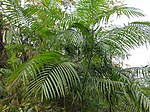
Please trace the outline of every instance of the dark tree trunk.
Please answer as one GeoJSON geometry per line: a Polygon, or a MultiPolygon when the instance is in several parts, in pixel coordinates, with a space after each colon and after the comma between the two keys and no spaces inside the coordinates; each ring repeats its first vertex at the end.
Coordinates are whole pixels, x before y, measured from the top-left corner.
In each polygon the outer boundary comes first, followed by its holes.
{"type": "Polygon", "coordinates": [[[4,44],[3,41],[3,33],[4,29],[3,22],[2,14],[0,11],[0,68],[5,67],[6,63],[6,58],[7,60],[6,55],[6,51],[4,47],[5,42],[4,44]]]}
{"type": "Polygon", "coordinates": [[[4,48],[3,43],[3,20],[2,22],[3,18],[2,20],[2,14],[0,12],[0,54],[1,52],[4,48]]]}

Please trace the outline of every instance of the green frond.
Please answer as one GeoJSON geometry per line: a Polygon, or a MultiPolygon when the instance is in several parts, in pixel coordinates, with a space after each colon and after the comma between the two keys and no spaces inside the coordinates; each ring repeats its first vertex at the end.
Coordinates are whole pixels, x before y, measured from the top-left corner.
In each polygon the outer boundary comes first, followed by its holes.
{"type": "Polygon", "coordinates": [[[122,111],[123,112],[143,112],[136,107],[135,106],[123,105],[122,109],[118,109],[120,110],[118,112],[122,111]]]}
{"type": "Polygon", "coordinates": [[[117,6],[119,7],[114,7],[114,9],[116,9],[117,16],[125,15],[126,16],[129,18],[134,17],[141,17],[145,16],[140,9],[132,7],[128,7],[124,6],[121,7],[117,6]],[[118,10],[118,11],[117,12],[117,10],[118,10]]]}
{"type": "Polygon", "coordinates": [[[4,75],[10,75],[12,72],[10,69],[0,68],[0,76],[1,74],[4,75]]]}
{"type": "MultiPolygon", "coordinates": [[[[138,84],[131,84],[134,83],[129,80],[121,76],[119,81],[115,81],[110,79],[101,79],[93,77],[89,77],[85,85],[85,89],[86,93],[97,98],[98,98],[98,95],[100,98],[102,94],[109,102],[113,101],[112,104],[114,103],[116,105],[120,106],[124,105],[125,106],[121,108],[125,111],[127,111],[129,109],[133,110],[128,112],[137,111],[135,110],[141,111],[148,112],[150,107],[149,102],[150,104],[150,100],[149,97],[142,93],[142,90],[138,84]],[[121,103],[122,104],[117,104],[117,102],[121,103]],[[93,95],[90,94],[92,93],[93,95]]],[[[118,109],[120,109],[119,107],[118,109]]]]}
{"type": "Polygon", "coordinates": [[[21,79],[25,80],[29,78],[29,76],[33,77],[37,74],[40,69],[44,67],[44,65],[48,63],[49,62],[54,63],[55,61],[55,63],[61,60],[62,56],[61,54],[54,52],[46,52],[48,53],[44,53],[34,57],[18,67],[18,69],[17,69],[9,76],[8,80],[8,84],[11,85],[15,85],[21,81],[23,80],[21,79]]]}
{"type": "Polygon", "coordinates": [[[18,68],[9,76],[8,81],[9,86],[9,90],[11,90],[17,86],[17,85],[22,83],[22,81],[24,85],[28,85],[26,91],[26,96],[28,96],[32,94],[35,94],[35,96],[40,94],[43,101],[44,98],[49,99],[57,98],[60,97],[65,96],[66,93],[70,91],[69,90],[79,82],[79,78],[73,66],[74,66],[72,63],[68,62],[66,62],[64,56],[61,55],[61,54],[54,52],[47,52],[34,57],[28,61],[23,64],[18,68]]]}
{"type": "Polygon", "coordinates": [[[102,0],[81,0],[83,1],[79,1],[77,9],[77,14],[80,18],[79,19],[82,24],[85,24],[89,26],[90,25],[95,25],[95,24],[100,22],[105,23],[107,23],[112,15],[117,15],[117,17],[120,16],[124,15],[128,17],[128,18],[133,17],[145,16],[144,15],[139,9],[131,7],[127,7],[123,2],[119,2],[118,0],[118,2],[102,0]],[[88,24],[89,23],[91,24],[88,24]]]}
{"type": "MultiPolygon", "coordinates": [[[[103,43],[109,45],[109,46],[112,45],[112,50],[113,48],[114,47],[117,51],[122,52],[126,52],[139,46],[141,46],[149,42],[150,41],[149,36],[150,32],[149,27],[150,29],[150,25],[145,22],[140,22],[142,23],[138,22],[140,23],[135,24],[137,23],[132,23],[124,27],[120,28],[116,28],[109,31],[104,32],[103,36],[104,37],[99,37],[100,41],[100,43],[103,43]]],[[[99,35],[101,36],[101,34],[99,35]]]]}
{"type": "Polygon", "coordinates": [[[145,22],[139,22],[141,21],[137,22],[132,22],[132,24],[137,25],[143,26],[144,27],[148,26],[149,27],[150,26],[150,22],[146,21],[148,22],[143,21],[145,22]]]}
{"type": "Polygon", "coordinates": [[[127,94],[123,92],[125,92],[125,89],[128,84],[120,81],[115,81],[108,79],[101,79],[93,77],[93,79],[91,76],[91,79],[90,77],[86,83],[87,83],[87,90],[90,90],[100,92],[106,95],[108,95],[109,93],[109,95],[113,92],[118,92],[116,91],[120,92],[119,91],[123,94],[127,94]]]}
{"type": "Polygon", "coordinates": [[[136,79],[141,78],[148,77],[146,78],[150,77],[150,67],[148,66],[146,67],[138,67],[128,68],[127,71],[129,70],[129,72],[131,76],[132,78],[133,76],[133,80],[134,79],[138,78],[136,79]]]}
{"type": "Polygon", "coordinates": [[[149,97],[142,93],[139,87],[139,86],[133,84],[132,86],[131,84],[131,91],[135,99],[135,103],[136,105],[139,109],[147,112],[150,111],[150,101],[149,97]]]}
{"type": "Polygon", "coordinates": [[[80,81],[79,80],[76,72],[72,66],[72,63],[66,62],[62,62],[64,63],[61,63],[54,65],[47,66],[42,69],[37,75],[36,77],[32,79],[32,80],[28,86],[26,91],[27,91],[26,95],[35,94],[35,96],[40,93],[41,95],[42,101],[44,98],[48,99],[61,98],[59,97],[65,96],[65,94],[74,86],[78,84],[76,83],[80,81]]]}

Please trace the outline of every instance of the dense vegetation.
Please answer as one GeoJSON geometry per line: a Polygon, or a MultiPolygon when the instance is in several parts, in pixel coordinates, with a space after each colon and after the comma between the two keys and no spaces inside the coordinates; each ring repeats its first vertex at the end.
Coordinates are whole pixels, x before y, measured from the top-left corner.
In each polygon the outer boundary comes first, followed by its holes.
{"type": "Polygon", "coordinates": [[[22,3],[21,0],[1,0],[0,11],[0,82],[0,111],[3,112],[150,112],[150,73],[149,65],[144,67],[124,68],[122,61],[116,61],[128,56],[129,50],[150,43],[150,22],[134,22],[121,26],[114,25],[111,21],[111,17],[141,17],[145,15],[138,9],[132,7],[128,7],[123,2],[114,0],[80,0],[76,1],[70,0],[26,0],[22,3]]]}

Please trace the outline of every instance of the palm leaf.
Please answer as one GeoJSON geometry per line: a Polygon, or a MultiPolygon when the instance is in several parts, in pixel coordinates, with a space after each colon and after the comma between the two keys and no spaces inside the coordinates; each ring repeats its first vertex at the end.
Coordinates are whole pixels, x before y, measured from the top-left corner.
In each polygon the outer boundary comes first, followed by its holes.
{"type": "Polygon", "coordinates": [[[101,41],[98,43],[103,43],[108,45],[108,46],[112,45],[112,49],[115,48],[116,48],[116,51],[123,52],[127,52],[131,49],[134,49],[136,47],[141,46],[149,42],[150,41],[149,39],[149,35],[150,31],[149,29],[150,27],[149,22],[140,22],[136,23],[135,21],[135,23],[133,22],[126,26],[121,28],[115,28],[109,31],[103,32],[99,34],[99,38],[97,38],[101,41]]]}
{"type": "Polygon", "coordinates": [[[96,96],[97,95],[101,95],[99,97],[103,95],[110,103],[113,99],[113,102],[111,103],[113,106],[113,103],[119,105],[126,105],[127,106],[123,107],[122,108],[127,111],[129,108],[133,110],[133,111],[137,110],[149,111],[150,105],[149,106],[150,101],[149,97],[142,93],[142,90],[138,84],[131,84],[134,83],[127,78],[123,78],[127,76],[122,75],[120,75],[120,80],[116,81],[109,79],[101,79],[93,77],[89,77],[86,83],[84,89],[85,87],[86,94],[90,94],[93,93],[94,95],[94,97],[99,98],[96,96]],[[121,103],[123,104],[117,104],[117,102],[121,103]],[[97,93],[98,94],[95,95],[95,93],[97,93]]]}
{"type": "Polygon", "coordinates": [[[34,57],[28,61],[23,64],[10,75],[8,79],[9,86],[9,90],[11,90],[16,87],[16,86],[22,82],[23,82],[24,85],[28,85],[27,90],[27,96],[32,94],[36,92],[37,94],[40,90],[40,92],[42,95],[42,100],[44,96],[47,99],[49,99],[64,96],[66,91],[67,91],[78,82],[79,80],[78,76],[76,72],[73,67],[73,64],[70,63],[65,61],[66,60],[61,54],[54,52],[47,52],[34,57]]]}
{"type": "Polygon", "coordinates": [[[123,2],[115,2],[111,0],[112,1],[98,0],[82,0],[80,1],[79,1],[77,9],[77,16],[80,17],[79,20],[81,23],[85,25],[86,24],[87,26],[94,25],[97,23],[99,24],[100,22],[105,23],[105,22],[107,23],[112,15],[116,15],[119,16],[124,15],[128,17],[128,18],[133,17],[145,16],[144,15],[139,9],[131,7],[127,7],[123,2]]]}
{"type": "Polygon", "coordinates": [[[128,76],[129,75],[131,79],[140,79],[141,77],[141,79],[146,77],[149,78],[150,76],[149,72],[150,74],[150,68],[147,64],[147,66],[141,67],[136,67],[126,68],[121,71],[125,72],[128,76]]]}
{"type": "Polygon", "coordinates": [[[27,96],[34,93],[38,93],[40,92],[42,96],[41,97],[43,101],[44,96],[47,99],[60,98],[58,97],[65,96],[65,92],[66,94],[70,89],[71,87],[76,85],[79,80],[76,72],[72,66],[72,64],[68,62],[64,62],[56,65],[48,66],[44,67],[39,73],[30,83],[27,88],[27,96]]]}
{"type": "Polygon", "coordinates": [[[119,6],[115,6],[114,9],[115,9],[118,16],[124,15],[128,17],[128,18],[135,17],[143,17],[144,15],[140,9],[132,7],[127,7],[123,5],[121,7],[119,6]]]}

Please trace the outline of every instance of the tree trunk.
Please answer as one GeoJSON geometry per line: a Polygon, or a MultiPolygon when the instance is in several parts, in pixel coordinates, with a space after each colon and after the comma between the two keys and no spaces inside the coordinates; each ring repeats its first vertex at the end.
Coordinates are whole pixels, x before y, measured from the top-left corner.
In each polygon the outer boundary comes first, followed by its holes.
{"type": "Polygon", "coordinates": [[[5,41],[4,40],[6,34],[4,34],[4,30],[3,21],[2,14],[0,11],[0,68],[1,68],[5,67],[6,63],[6,58],[7,60],[6,55],[6,51],[4,47],[5,42],[4,44],[5,41]]]}

